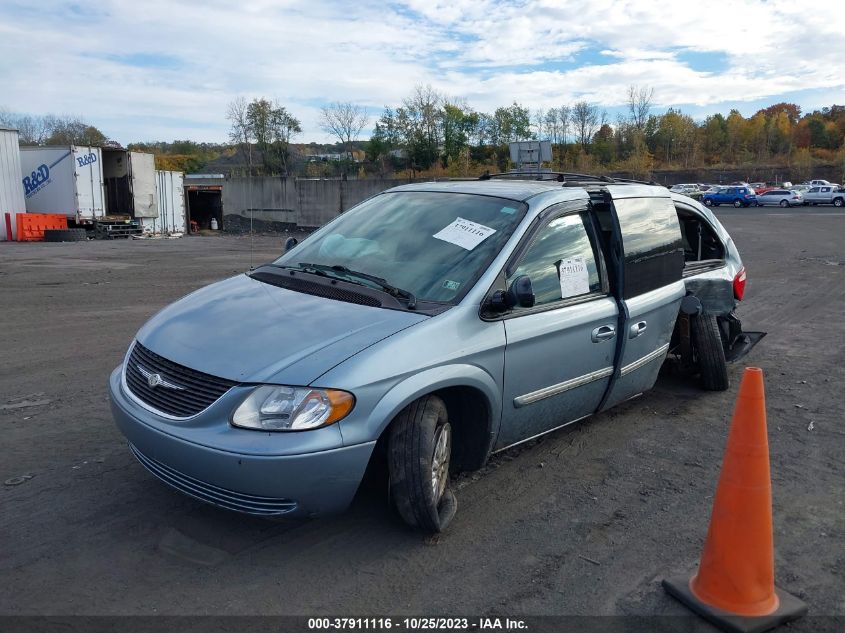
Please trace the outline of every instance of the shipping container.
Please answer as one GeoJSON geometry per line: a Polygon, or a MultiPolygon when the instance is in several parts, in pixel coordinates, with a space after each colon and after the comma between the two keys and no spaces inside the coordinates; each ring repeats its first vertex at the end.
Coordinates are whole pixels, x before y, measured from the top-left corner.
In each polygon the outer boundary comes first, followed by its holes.
{"type": "Polygon", "coordinates": [[[0,127],[0,240],[14,240],[16,236],[16,213],[26,213],[25,201],[22,184],[22,173],[18,137],[18,130],[0,127]]]}
{"type": "Polygon", "coordinates": [[[20,160],[23,176],[22,180],[26,211],[32,213],[53,213],[66,215],[71,222],[84,223],[101,218],[105,215],[102,157],[100,148],[83,146],[50,146],[46,147],[20,147],[20,160]]]}
{"type": "Polygon", "coordinates": [[[166,235],[186,232],[185,195],[183,184],[183,173],[176,171],[160,171],[155,171],[158,214],[158,218],[145,218],[140,221],[145,233],[161,234],[166,235]]]}
{"type": "Polygon", "coordinates": [[[109,215],[128,215],[134,218],[158,218],[158,206],[156,190],[155,162],[153,154],[104,147],[102,151],[103,157],[103,170],[106,195],[106,206],[109,215]]]}

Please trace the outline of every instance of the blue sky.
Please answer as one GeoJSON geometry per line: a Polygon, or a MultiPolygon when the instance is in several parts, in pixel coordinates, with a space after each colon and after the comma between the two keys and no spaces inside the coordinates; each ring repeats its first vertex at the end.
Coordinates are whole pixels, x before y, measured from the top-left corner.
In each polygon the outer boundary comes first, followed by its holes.
{"type": "Polygon", "coordinates": [[[778,101],[796,102],[806,111],[845,101],[845,56],[841,55],[845,15],[836,1],[818,0],[809,7],[794,0],[753,0],[678,2],[635,0],[516,0],[508,3],[479,0],[332,1],[304,0],[183,1],[167,0],[77,2],[3,0],[0,4],[0,108],[14,112],[72,114],[82,116],[119,142],[189,138],[201,141],[224,141],[227,136],[226,106],[235,98],[265,96],[282,102],[304,124],[300,142],[328,140],[318,125],[320,105],[333,101],[352,101],[367,107],[375,120],[385,105],[395,106],[420,83],[484,112],[515,101],[537,110],[588,100],[607,110],[611,121],[623,110],[628,85],[654,87],[655,113],[674,106],[698,118],[736,108],[746,115],[778,101]]]}

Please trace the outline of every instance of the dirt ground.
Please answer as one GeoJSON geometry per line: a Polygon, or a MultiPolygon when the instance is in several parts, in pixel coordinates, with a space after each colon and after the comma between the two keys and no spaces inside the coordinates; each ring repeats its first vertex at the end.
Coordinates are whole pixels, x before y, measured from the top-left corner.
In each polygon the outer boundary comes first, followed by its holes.
{"type": "MultiPolygon", "coordinates": [[[[842,421],[845,368],[845,256],[842,251],[845,215],[831,210],[765,211],[752,209],[718,211],[740,250],[748,271],[748,289],[739,315],[747,329],[769,332],[755,350],[731,369],[732,388],[726,393],[706,393],[672,375],[663,375],[653,391],[608,412],[494,457],[483,471],[458,478],[458,514],[447,532],[431,539],[408,530],[387,510],[381,485],[366,484],[346,515],[308,522],[268,522],[223,511],[192,500],[160,484],[135,461],[110,419],[105,383],[140,325],[161,307],[196,288],[270,259],[282,251],[280,237],[190,237],[172,241],[0,244],[0,482],[0,615],[254,614],[393,615],[681,615],[687,612],[662,591],[661,577],[694,571],[706,529],[738,380],[744,365],[760,366],[765,370],[773,483],[777,583],[807,601],[813,616],[793,624],[790,631],[842,630],[845,625],[845,431],[842,421]]],[[[213,331],[196,331],[197,338],[213,337],[213,331]]],[[[691,621],[694,630],[715,630],[691,621]]]]}

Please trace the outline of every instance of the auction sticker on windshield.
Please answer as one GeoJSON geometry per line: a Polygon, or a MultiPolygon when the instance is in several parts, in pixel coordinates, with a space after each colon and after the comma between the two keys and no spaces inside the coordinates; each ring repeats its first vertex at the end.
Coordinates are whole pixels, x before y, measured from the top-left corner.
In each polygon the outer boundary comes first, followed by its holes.
{"type": "Polygon", "coordinates": [[[458,217],[455,221],[445,227],[433,236],[434,238],[454,244],[467,250],[472,250],[488,237],[497,231],[492,228],[458,217]]]}

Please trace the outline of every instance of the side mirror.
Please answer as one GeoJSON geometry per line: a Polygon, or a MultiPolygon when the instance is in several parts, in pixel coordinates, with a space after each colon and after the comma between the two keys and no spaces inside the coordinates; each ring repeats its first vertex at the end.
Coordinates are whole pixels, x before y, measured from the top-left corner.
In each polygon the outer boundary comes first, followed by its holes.
{"type": "Polygon", "coordinates": [[[516,306],[529,308],[534,306],[535,302],[535,295],[533,291],[532,283],[528,275],[519,275],[512,283],[506,294],[510,295],[510,299],[516,306]]]}
{"type": "Polygon", "coordinates": [[[294,237],[288,237],[285,241],[284,248],[286,253],[287,252],[289,251],[298,244],[298,240],[294,237]]]}
{"type": "Polygon", "coordinates": [[[526,275],[519,275],[511,284],[507,291],[498,290],[491,297],[488,305],[493,312],[505,312],[517,306],[529,308],[534,306],[535,302],[535,297],[532,284],[530,278],[526,275]]]}

